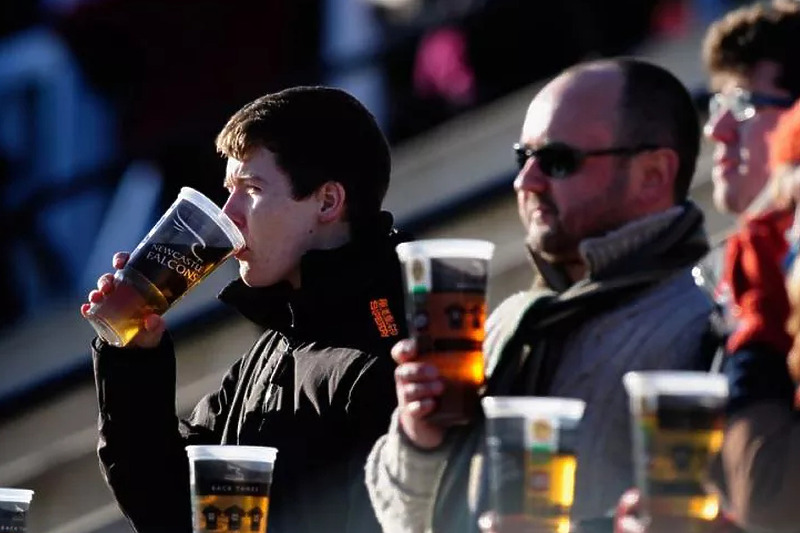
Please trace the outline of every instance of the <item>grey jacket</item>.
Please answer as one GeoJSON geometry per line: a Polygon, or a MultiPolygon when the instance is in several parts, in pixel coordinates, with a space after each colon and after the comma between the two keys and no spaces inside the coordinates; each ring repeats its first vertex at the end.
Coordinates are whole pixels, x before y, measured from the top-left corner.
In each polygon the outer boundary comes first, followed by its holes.
{"type": "MultiPolygon", "coordinates": [[[[580,429],[573,520],[604,516],[613,508],[622,492],[634,484],[627,396],[620,377],[631,369],[690,369],[702,367],[700,344],[708,327],[708,317],[714,304],[694,282],[690,269],[708,250],[701,211],[689,203],[629,224],[612,233],[582,242],[580,250],[590,270],[587,279],[567,287],[539,261],[536,288],[510,297],[495,310],[487,323],[487,338],[484,347],[487,366],[487,395],[547,395],[579,398],[588,403],[580,429]],[[534,358],[520,376],[521,358],[534,358]]],[[[399,429],[396,412],[388,433],[376,442],[366,464],[366,480],[372,503],[385,533],[464,532],[477,530],[476,519],[488,506],[482,417],[466,428],[452,429],[443,445],[434,451],[417,450],[399,429]]]]}

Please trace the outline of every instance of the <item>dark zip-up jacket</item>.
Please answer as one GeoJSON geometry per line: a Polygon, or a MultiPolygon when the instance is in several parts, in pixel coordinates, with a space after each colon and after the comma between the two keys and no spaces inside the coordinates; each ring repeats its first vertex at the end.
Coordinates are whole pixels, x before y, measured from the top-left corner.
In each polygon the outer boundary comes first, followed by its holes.
{"type": "Polygon", "coordinates": [[[381,531],[369,505],[363,481],[363,467],[367,453],[378,436],[385,432],[396,402],[390,346],[406,335],[400,267],[393,247],[403,240],[386,219],[383,227],[337,250],[308,252],[301,263],[302,288],[294,291],[287,283],[265,288],[249,288],[237,279],[219,297],[265,329],[250,351],[232,366],[218,389],[201,400],[187,421],[178,419],[175,407],[175,356],[168,335],[156,349],[119,349],[94,340],[94,366],[100,412],[98,453],[102,472],[124,514],[139,533],[191,531],[188,461],[184,447],[190,444],[234,444],[278,447],[270,498],[268,525],[269,533],[376,532],[381,531]]]}

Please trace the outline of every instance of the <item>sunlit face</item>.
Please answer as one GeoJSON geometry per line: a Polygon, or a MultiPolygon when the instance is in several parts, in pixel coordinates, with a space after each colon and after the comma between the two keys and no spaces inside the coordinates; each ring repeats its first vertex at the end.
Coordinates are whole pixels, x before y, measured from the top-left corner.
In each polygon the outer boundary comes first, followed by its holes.
{"type": "MultiPolygon", "coordinates": [[[[714,115],[710,116],[704,128],[704,133],[714,144],[712,175],[714,203],[719,211],[737,214],[743,213],[767,183],[770,173],[768,162],[768,138],[784,109],[772,106],[757,106],[752,117],[742,121],[737,120],[731,110],[723,107],[714,115]]],[[[713,90],[726,96],[740,88],[759,95],[774,97],[788,97],[788,92],[777,87],[774,82],[779,68],[771,62],[760,62],[749,77],[731,74],[717,75],[712,81],[713,90]]]]}
{"type": "MultiPolygon", "coordinates": [[[[617,156],[588,157],[575,172],[565,177],[555,178],[545,175],[534,156],[528,159],[515,179],[514,186],[517,196],[519,216],[527,232],[527,240],[532,249],[552,260],[569,260],[577,257],[578,245],[584,238],[601,235],[621,225],[627,218],[628,181],[625,168],[617,156]]],[[[544,88],[533,100],[526,115],[519,143],[533,150],[553,142],[560,142],[584,150],[602,149],[614,146],[613,113],[622,82],[620,73],[615,72],[584,74],[570,80],[556,80],[544,88]]]]}
{"type": "Polygon", "coordinates": [[[229,158],[226,169],[225,186],[230,193],[223,210],[243,233],[246,247],[235,256],[239,264],[240,275],[248,286],[268,286],[281,281],[288,281],[298,287],[300,276],[299,268],[301,257],[312,248],[318,228],[319,201],[315,193],[302,200],[293,199],[289,178],[276,164],[274,155],[265,148],[257,148],[249,151],[249,156],[245,161],[229,158]]]}

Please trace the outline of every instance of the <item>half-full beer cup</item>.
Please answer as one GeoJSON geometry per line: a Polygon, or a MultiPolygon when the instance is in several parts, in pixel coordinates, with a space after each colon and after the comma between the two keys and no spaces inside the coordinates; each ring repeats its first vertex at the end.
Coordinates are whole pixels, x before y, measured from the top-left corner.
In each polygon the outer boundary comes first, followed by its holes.
{"type": "Polygon", "coordinates": [[[175,201],[134,250],[124,268],[116,272],[114,278],[115,290],[99,303],[91,305],[86,317],[100,337],[112,345],[120,347],[127,345],[142,329],[144,317],[150,314],[163,314],[235,252],[244,247],[244,238],[233,222],[209,199],[194,189],[184,187],[175,201]]]}

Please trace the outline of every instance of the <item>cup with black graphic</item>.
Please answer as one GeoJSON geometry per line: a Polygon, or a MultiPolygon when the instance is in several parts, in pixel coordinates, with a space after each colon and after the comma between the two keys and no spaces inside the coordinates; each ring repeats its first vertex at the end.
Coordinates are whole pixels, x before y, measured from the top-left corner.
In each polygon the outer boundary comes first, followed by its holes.
{"type": "Polygon", "coordinates": [[[163,314],[233,254],[245,246],[245,241],[240,231],[225,213],[207,197],[192,188],[183,187],[175,201],[133,251],[124,268],[116,272],[114,278],[115,289],[102,302],[90,305],[86,318],[100,337],[110,344],[120,347],[127,345],[143,327],[144,317],[150,314],[163,314]]]}
{"type": "Polygon", "coordinates": [[[585,409],[585,402],[579,399],[555,397],[516,397],[486,396],[481,401],[487,422],[486,439],[488,458],[491,505],[501,531],[521,531],[543,533],[568,533],[572,530],[571,513],[574,496],[578,431],[585,409]]]}
{"type": "Polygon", "coordinates": [[[270,447],[227,445],[192,445],[186,447],[190,465],[190,480],[193,527],[194,533],[238,531],[248,533],[266,533],[269,507],[269,496],[274,465],[278,449],[270,447]]]}
{"type": "Polygon", "coordinates": [[[642,516],[645,521],[676,517],[694,520],[699,528],[717,517],[720,505],[719,496],[712,489],[708,481],[708,470],[712,459],[720,450],[723,440],[728,389],[728,381],[724,375],[693,371],[652,371],[627,372],[622,380],[629,396],[636,482],[641,494],[642,516]]]}
{"type": "Polygon", "coordinates": [[[34,492],[28,489],[8,488],[0,488],[0,532],[19,533],[25,533],[27,530],[27,519],[29,508],[34,492]]]}
{"type": "Polygon", "coordinates": [[[487,288],[489,265],[494,249],[493,242],[475,239],[431,239],[402,243],[396,249],[402,265],[406,297],[406,318],[410,334],[415,339],[419,358],[436,366],[445,384],[445,389],[428,419],[442,426],[465,424],[472,419],[479,405],[479,390],[484,382],[484,365],[482,347],[485,334],[484,325],[487,312],[487,288]]]}

